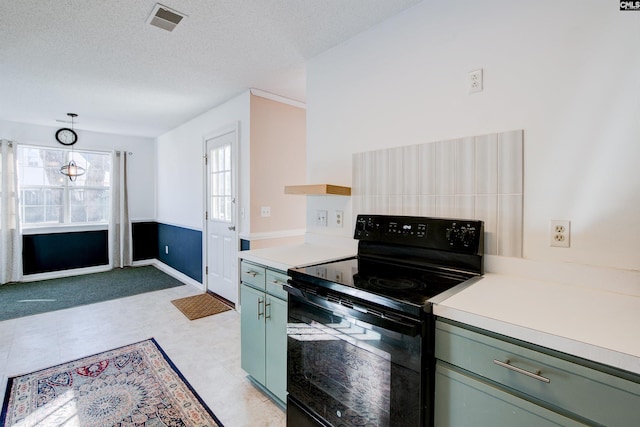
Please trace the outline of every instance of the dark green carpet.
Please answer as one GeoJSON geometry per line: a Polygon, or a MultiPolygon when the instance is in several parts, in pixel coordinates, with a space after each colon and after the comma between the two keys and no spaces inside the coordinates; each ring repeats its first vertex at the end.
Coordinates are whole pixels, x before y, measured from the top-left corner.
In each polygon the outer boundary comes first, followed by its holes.
{"type": "Polygon", "coordinates": [[[20,317],[105,301],[183,285],[183,283],[152,266],[119,268],[105,272],[33,282],[10,283],[0,286],[0,321],[20,317]]]}

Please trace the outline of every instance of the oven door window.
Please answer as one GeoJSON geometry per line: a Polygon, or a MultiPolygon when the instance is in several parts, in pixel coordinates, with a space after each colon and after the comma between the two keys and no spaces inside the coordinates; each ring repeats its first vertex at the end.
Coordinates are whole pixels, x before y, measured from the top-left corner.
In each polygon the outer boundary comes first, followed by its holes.
{"type": "MultiPolygon", "coordinates": [[[[421,426],[422,386],[423,377],[421,373],[422,343],[421,333],[413,336],[393,330],[388,321],[375,322],[370,316],[360,316],[353,311],[336,304],[324,303],[324,308],[305,299],[290,295],[289,302],[288,341],[288,392],[332,426],[356,427],[365,426],[387,427],[394,426],[421,426]]],[[[416,330],[421,331],[420,323],[417,322],[416,330]]]]}

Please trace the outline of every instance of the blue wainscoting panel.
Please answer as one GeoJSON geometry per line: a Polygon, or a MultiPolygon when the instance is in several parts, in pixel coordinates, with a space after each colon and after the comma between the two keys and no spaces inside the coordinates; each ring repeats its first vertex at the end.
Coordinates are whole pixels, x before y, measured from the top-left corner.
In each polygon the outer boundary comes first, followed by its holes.
{"type": "Polygon", "coordinates": [[[142,222],[132,222],[133,261],[152,259],[156,258],[158,253],[158,223],[154,221],[146,221],[142,222]]]}
{"type": "Polygon", "coordinates": [[[95,231],[60,233],[23,235],[23,271],[24,275],[103,265],[109,265],[108,242],[108,230],[103,230],[95,231]]]}
{"type": "Polygon", "coordinates": [[[202,284],[202,232],[200,231],[162,223],[158,223],[158,250],[157,259],[169,266],[181,272],[202,284]]]}

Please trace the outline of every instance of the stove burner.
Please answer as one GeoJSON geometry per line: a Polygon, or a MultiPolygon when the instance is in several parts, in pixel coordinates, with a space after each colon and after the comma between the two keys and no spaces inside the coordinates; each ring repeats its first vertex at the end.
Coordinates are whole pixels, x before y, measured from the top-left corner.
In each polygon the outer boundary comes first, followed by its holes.
{"type": "Polygon", "coordinates": [[[402,291],[421,290],[426,288],[426,286],[423,282],[409,278],[392,278],[394,279],[373,277],[368,279],[369,289],[375,289],[395,291],[402,291]]]}

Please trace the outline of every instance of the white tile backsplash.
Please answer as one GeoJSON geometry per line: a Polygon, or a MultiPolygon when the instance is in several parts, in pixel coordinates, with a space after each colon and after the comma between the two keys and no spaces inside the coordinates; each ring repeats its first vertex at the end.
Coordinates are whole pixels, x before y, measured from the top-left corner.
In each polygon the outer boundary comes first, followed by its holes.
{"type": "Polygon", "coordinates": [[[404,194],[404,185],[405,173],[391,173],[391,171],[404,171],[404,150],[397,149],[399,150],[387,150],[388,160],[388,171],[389,193],[391,195],[399,196],[404,194]]]}
{"type": "Polygon", "coordinates": [[[475,157],[476,173],[476,194],[497,194],[498,190],[498,141],[497,134],[490,134],[476,137],[475,157]]]}
{"type": "Polygon", "coordinates": [[[442,141],[435,143],[435,174],[436,172],[435,183],[436,195],[454,195],[456,187],[456,145],[457,141],[442,141]]]}
{"type": "Polygon", "coordinates": [[[497,226],[498,242],[497,255],[512,257],[522,257],[522,220],[523,214],[522,203],[523,195],[498,195],[498,221],[497,226]]]}
{"type": "Polygon", "coordinates": [[[490,254],[497,254],[498,252],[497,230],[498,212],[498,196],[495,194],[477,194],[475,201],[475,209],[476,217],[484,220],[485,239],[484,241],[485,253],[490,254]]]}
{"type": "Polygon", "coordinates": [[[455,195],[472,195],[476,193],[476,179],[475,137],[470,137],[457,140],[455,143],[455,195]]]}
{"type": "Polygon", "coordinates": [[[423,195],[436,195],[436,167],[435,144],[423,144],[417,146],[419,154],[419,163],[418,167],[419,173],[419,192],[416,194],[423,195]]]}
{"type": "Polygon", "coordinates": [[[416,196],[420,194],[420,189],[421,179],[420,177],[421,169],[420,146],[416,145],[408,146],[402,148],[403,156],[403,163],[402,168],[403,182],[402,195],[409,196],[416,196]]]}
{"type": "Polygon", "coordinates": [[[523,130],[505,132],[353,154],[353,167],[352,199],[354,216],[361,213],[467,218],[484,220],[485,225],[485,254],[515,257],[522,257],[523,205],[523,130]]]}
{"type": "Polygon", "coordinates": [[[511,131],[498,134],[498,194],[522,194],[523,190],[523,154],[522,131],[511,131]]]}

